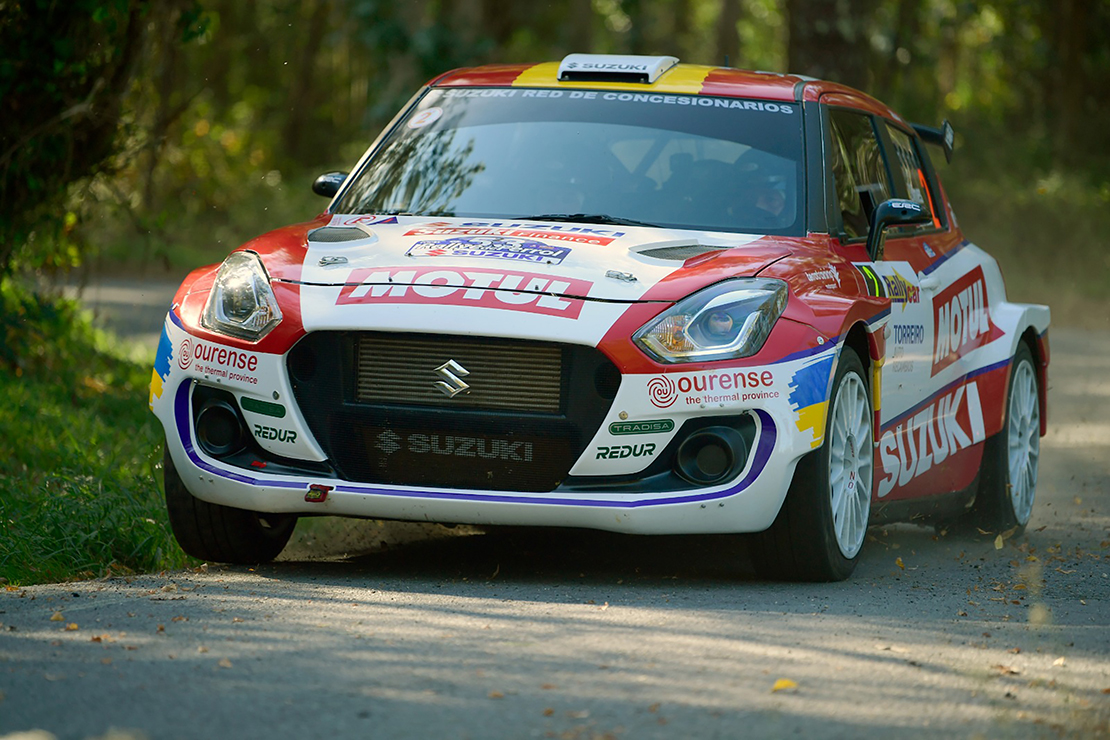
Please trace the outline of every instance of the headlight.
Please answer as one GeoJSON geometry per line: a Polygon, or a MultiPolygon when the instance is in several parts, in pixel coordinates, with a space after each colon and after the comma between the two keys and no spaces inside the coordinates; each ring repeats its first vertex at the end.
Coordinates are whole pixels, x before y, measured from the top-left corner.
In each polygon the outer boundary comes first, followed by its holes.
{"type": "Polygon", "coordinates": [[[770,279],[740,278],[721,282],[684,299],[651,321],[634,334],[633,339],[652,357],[664,363],[700,362],[748,357],[759,351],[786,305],[788,288],[782,280],[770,279]]]}
{"type": "Polygon", "coordinates": [[[233,337],[254,341],[259,340],[281,321],[282,315],[265,269],[257,254],[241,250],[228,256],[220,267],[209,295],[201,320],[201,325],[206,329],[233,337]]]}

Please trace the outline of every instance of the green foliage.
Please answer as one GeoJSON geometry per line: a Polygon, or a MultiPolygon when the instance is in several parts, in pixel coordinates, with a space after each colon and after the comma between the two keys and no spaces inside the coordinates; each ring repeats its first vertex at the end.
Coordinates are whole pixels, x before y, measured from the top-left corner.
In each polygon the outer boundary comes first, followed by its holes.
{"type": "Polygon", "coordinates": [[[7,279],[0,281],[0,405],[0,438],[5,441],[0,463],[0,575],[12,582],[27,584],[114,573],[181,567],[187,561],[171,537],[159,486],[161,432],[147,405],[150,365],[123,360],[113,354],[107,337],[95,330],[73,301],[42,298],[7,279]]]}

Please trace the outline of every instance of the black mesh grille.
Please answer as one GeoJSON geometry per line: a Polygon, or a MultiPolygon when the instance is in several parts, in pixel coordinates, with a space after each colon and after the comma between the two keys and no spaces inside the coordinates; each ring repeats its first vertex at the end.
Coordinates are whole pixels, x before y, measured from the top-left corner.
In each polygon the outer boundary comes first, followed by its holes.
{"type": "Polygon", "coordinates": [[[528,341],[367,332],[317,332],[304,337],[289,355],[288,366],[297,402],[318,442],[343,477],[357,481],[463,489],[550,491],[559,485],[605,418],[619,382],[619,371],[599,352],[593,348],[528,341]],[[435,389],[437,365],[466,355],[470,360],[456,360],[470,371],[464,380],[481,392],[449,398],[435,389]],[[376,383],[368,379],[367,348],[377,348],[392,359],[384,383],[392,390],[370,390],[376,383]],[[481,383],[486,372],[514,384],[512,393],[500,391],[501,383],[481,383]],[[526,379],[535,376],[544,389],[530,395],[526,379]]]}

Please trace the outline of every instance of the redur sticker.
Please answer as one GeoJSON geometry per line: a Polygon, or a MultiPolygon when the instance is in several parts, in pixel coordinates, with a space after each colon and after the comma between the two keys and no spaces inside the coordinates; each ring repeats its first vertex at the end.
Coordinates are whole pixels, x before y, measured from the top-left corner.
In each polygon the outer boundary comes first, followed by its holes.
{"type": "Polygon", "coordinates": [[[438,107],[431,107],[416,114],[407,124],[409,128],[416,129],[422,128],[433,123],[441,117],[443,112],[442,108],[438,107]]]}

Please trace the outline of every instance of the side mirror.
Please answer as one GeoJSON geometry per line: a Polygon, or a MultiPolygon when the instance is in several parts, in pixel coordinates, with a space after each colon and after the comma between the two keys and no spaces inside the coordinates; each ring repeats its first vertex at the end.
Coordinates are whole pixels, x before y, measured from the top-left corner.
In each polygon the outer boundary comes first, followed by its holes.
{"type": "Polygon", "coordinates": [[[336,194],[348,175],[346,172],[331,172],[319,175],[313,183],[312,189],[315,194],[331,198],[336,194]]]}
{"type": "Polygon", "coordinates": [[[932,218],[921,205],[912,201],[900,199],[889,199],[879,204],[874,210],[872,214],[867,243],[867,252],[872,261],[882,260],[885,240],[885,229],[894,226],[915,225],[931,222],[932,218]]]}

